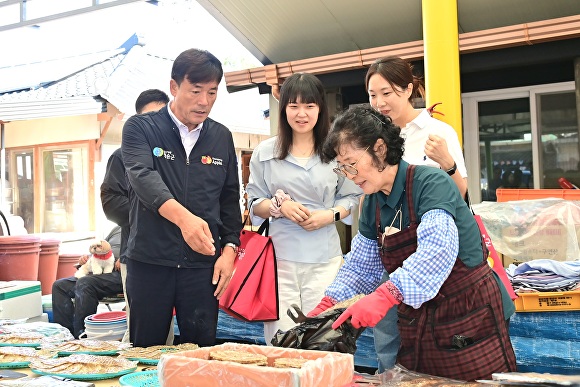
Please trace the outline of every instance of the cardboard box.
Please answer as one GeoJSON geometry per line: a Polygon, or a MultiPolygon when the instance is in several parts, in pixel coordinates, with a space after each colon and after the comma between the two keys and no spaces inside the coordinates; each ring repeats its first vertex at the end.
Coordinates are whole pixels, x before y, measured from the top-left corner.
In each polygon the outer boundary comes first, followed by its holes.
{"type": "Polygon", "coordinates": [[[502,263],[504,268],[508,268],[510,264],[518,265],[524,262],[502,254],[500,254],[501,256],[502,263]]]}
{"type": "Polygon", "coordinates": [[[352,355],[340,353],[282,348],[269,346],[250,345],[233,343],[227,343],[217,346],[201,348],[176,354],[163,355],[158,365],[159,379],[162,386],[181,387],[194,386],[199,387],[222,386],[250,387],[263,386],[292,387],[340,387],[351,383],[354,373],[354,359],[352,355]],[[247,365],[226,361],[209,360],[209,353],[214,350],[234,350],[262,354],[268,357],[268,366],[247,365]],[[303,358],[314,360],[304,364],[301,369],[285,368],[276,368],[272,366],[275,359],[280,357],[303,358]]]}
{"type": "Polygon", "coordinates": [[[39,281],[0,281],[0,319],[14,319],[31,318],[43,315],[42,303],[41,286],[39,281]]]}
{"type": "Polygon", "coordinates": [[[48,313],[45,312],[38,316],[32,317],[27,319],[26,323],[40,322],[44,322],[48,323],[49,322],[48,313]]]}
{"type": "Polygon", "coordinates": [[[524,228],[512,226],[506,227],[502,229],[502,243],[507,246],[507,250],[517,252],[512,256],[516,260],[522,262],[539,259],[550,259],[560,261],[573,261],[579,257],[575,255],[579,248],[580,227],[563,225],[548,225],[539,227],[530,227],[524,228]]]}
{"type": "Polygon", "coordinates": [[[573,261],[580,258],[580,201],[573,201],[554,198],[549,199],[525,200],[505,202],[485,202],[474,206],[475,213],[481,217],[496,251],[521,262],[525,262],[538,259],[550,259],[560,261],[573,261]]]}

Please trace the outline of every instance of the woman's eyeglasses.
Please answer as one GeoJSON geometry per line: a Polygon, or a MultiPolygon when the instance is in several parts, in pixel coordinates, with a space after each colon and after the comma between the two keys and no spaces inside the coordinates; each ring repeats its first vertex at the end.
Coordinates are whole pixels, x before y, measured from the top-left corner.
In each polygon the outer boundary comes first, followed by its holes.
{"type": "Polygon", "coordinates": [[[346,164],[342,165],[338,164],[333,170],[338,175],[346,177],[347,173],[353,175],[357,175],[358,171],[355,166],[366,152],[369,148],[371,146],[367,146],[367,147],[362,153],[358,160],[351,164],[346,164]]]}

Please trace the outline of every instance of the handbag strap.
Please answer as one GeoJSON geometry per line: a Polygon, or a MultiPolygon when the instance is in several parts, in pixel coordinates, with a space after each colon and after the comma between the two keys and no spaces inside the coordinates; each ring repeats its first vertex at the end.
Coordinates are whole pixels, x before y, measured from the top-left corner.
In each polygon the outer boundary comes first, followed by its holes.
{"type": "Polygon", "coordinates": [[[266,236],[269,236],[269,219],[266,219],[260,226],[257,232],[258,234],[266,236]]]}
{"type": "MultiPolygon", "coordinates": [[[[269,219],[266,219],[260,226],[257,231],[258,234],[266,236],[269,236],[269,219]]],[[[248,225],[248,220],[250,220],[249,226],[253,226],[252,225],[250,217],[251,205],[252,207],[253,203],[257,198],[254,198],[250,203],[248,207],[248,214],[244,220],[243,224],[243,228],[248,225]]]]}

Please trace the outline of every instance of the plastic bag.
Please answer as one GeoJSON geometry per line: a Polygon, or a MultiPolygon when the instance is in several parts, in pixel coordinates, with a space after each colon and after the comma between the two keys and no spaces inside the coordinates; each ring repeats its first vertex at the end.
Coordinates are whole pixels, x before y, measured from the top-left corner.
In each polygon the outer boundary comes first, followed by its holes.
{"type": "Polygon", "coordinates": [[[378,375],[381,382],[379,386],[384,387],[420,386],[441,387],[450,387],[459,386],[468,387],[484,386],[484,384],[477,382],[468,382],[430,375],[409,370],[398,364],[393,367],[378,375]]]}
{"type": "Polygon", "coordinates": [[[575,261],[580,255],[580,201],[572,201],[554,198],[513,201],[505,202],[484,202],[472,205],[474,212],[480,216],[497,252],[506,255],[519,262],[525,262],[538,259],[549,259],[561,261],[575,261]]]}
{"type": "Polygon", "coordinates": [[[307,317],[303,314],[298,306],[292,304],[292,308],[287,311],[288,315],[299,324],[285,332],[278,330],[271,341],[272,345],[278,347],[301,349],[318,350],[354,354],[356,351],[356,341],[365,329],[364,327],[357,329],[350,324],[343,324],[336,330],[332,329],[332,325],[345,310],[347,308],[339,308],[327,311],[315,317],[307,317]]]}
{"type": "Polygon", "coordinates": [[[0,325],[0,334],[37,333],[46,336],[41,340],[41,344],[61,343],[67,341],[73,340],[74,338],[68,329],[56,323],[40,322],[34,322],[30,323],[21,323],[6,325],[0,325]]]}

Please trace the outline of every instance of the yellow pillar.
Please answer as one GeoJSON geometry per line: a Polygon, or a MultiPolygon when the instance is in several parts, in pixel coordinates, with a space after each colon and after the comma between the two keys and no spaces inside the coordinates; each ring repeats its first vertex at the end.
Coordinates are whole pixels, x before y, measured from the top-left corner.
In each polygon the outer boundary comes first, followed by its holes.
{"type": "Polygon", "coordinates": [[[460,144],[462,144],[461,96],[459,62],[458,26],[457,9],[457,0],[422,0],[423,33],[424,43],[425,78],[426,98],[426,106],[428,107],[438,102],[443,102],[436,109],[445,115],[434,114],[435,117],[451,125],[458,134],[460,144]]]}

